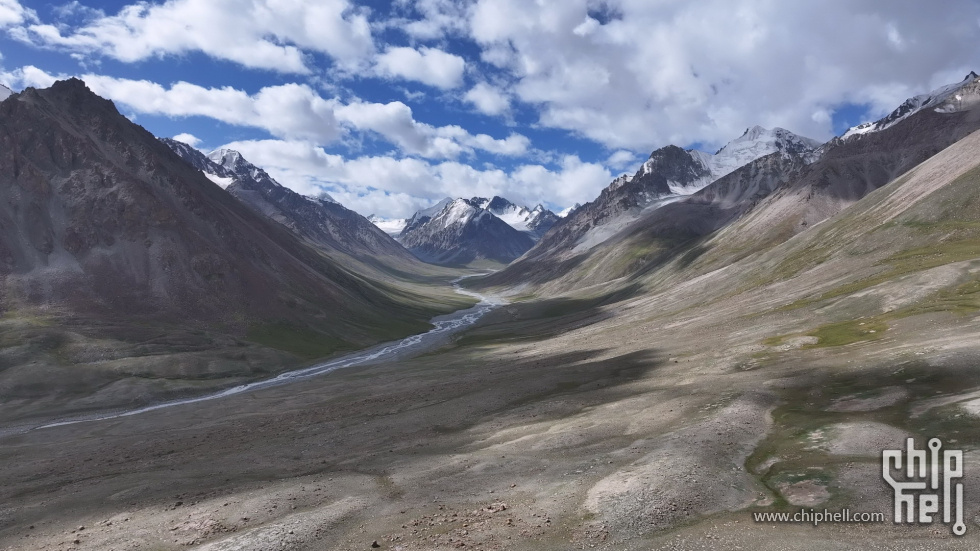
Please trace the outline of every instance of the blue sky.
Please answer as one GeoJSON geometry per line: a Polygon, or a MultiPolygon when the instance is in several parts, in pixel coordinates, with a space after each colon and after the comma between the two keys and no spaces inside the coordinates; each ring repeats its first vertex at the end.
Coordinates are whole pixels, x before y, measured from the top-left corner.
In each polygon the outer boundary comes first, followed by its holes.
{"type": "Polygon", "coordinates": [[[502,195],[525,204],[543,203],[556,210],[593,199],[617,174],[633,170],[654,149],[671,143],[713,152],[751,125],[779,126],[822,141],[891,110],[908,97],[954,81],[980,66],[980,3],[952,0],[939,11],[917,1],[840,1],[814,3],[744,0],[671,1],[627,0],[370,0],[190,0],[35,2],[0,0],[0,81],[17,90],[68,76],[81,76],[95,92],[114,100],[122,112],[158,136],[178,136],[203,150],[232,146],[296,191],[312,194],[322,189],[363,214],[403,217],[446,196],[502,195]]]}

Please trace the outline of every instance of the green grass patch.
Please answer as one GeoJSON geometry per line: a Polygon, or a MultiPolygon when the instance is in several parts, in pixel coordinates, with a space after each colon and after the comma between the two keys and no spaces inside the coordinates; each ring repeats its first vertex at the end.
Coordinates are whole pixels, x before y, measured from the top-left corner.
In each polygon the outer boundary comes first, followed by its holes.
{"type": "Polygon", "coordinates": [[[888,325],[880,320],[870,319],[859,319],[827,324],[805,335],[819,338],[817,344],[803,346],[803,348],[810,348],[842,346],[855,343],[880,339],[888,329],[888,325]]]}
{"type": "Polygon", "coordinates": [[[317,332],[308,328],[285,323],[273,323],[253,326],[248,329],[246,339],[250,341],[267,347],[285,351],[305,359],[311,359],[322,358],[338,351],[353,348],[346,341],[317,332]]]}
{"type": "Polygon", "coordinates": [[[912,273],[919,272],[953,263],[976,259],[980,259],[980,239],[967,239],[936,244],[932,246],[913,249],[896,254],[876,264],[888,268],[874,275],[838,286],[816,297],[800,299],[782,307],[776,311],[792,310],[808,306],[822,301],[849,295],[912,273]]]}

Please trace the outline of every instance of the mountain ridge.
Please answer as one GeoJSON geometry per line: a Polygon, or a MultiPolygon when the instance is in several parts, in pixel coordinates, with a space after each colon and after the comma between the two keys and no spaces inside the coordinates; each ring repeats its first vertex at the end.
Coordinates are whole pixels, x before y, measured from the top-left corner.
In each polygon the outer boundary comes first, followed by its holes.
{"type": "Polygon", "coordinates": [[[506,264],[521,255],[533,246],[534,241],[528,233],[519,231],[483,207],[483,199],[463,199],[442,200],[433,207],[420,211],[410,219],[399,237],[401,243],[423,261],[443,265],[466,265],[482,260],[506,264]]]}

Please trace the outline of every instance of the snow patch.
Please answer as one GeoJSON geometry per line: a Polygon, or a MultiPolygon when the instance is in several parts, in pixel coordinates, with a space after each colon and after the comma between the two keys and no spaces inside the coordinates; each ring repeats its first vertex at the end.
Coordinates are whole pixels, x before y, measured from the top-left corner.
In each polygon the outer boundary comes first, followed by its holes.
{"type": "Polygon", "coordinates": [[[216,184],[224,190],[236,180],[232,177],[223,177],[213,174],[204,171],[204,175],[210,180],[216,184]]]}
{"type": "Polygon", "coordinates": [[[367,218],[384,232],[392,236],[396,236],[399,235],[408,223],[408,219],[385,219],[372,215],[367,218]]]}

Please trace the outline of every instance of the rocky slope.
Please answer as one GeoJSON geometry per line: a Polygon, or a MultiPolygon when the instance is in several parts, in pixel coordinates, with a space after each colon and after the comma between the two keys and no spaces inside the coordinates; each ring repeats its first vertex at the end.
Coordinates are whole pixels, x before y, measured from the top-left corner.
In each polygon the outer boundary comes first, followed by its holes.
{"type": "Polygon", "coordinates": [[[633,176],[625,175],[613,181],[595,200],[575,209],[555,224],[555,230],[544,238],[528,256],[535,257],[559,257],[594,247],[630,225],[645,212],[679,200],[702,189],[709,184],[758,159],[777,152],[786,157],[808,161],[815,158],[820,143],[779,128],[769,130],[756,126],[751,128],[713,155],[695,150],[686,150],[670,145],[654,151],[633,176]]]}
{"type": "Polygon", "coordinates": [[[304,196],[283,186],[263,170],[247,161],[237,151],[221,149],[205,154],[185,144],[169,139],[162,139],[164,143],[185,160],[254,211],[285,226],[312,244],[325,251],[337,251],[369,263],[408,264],[415,262],[414,257],[402,246],[366,218],[342,206],[325,193],[316,198],[304,196]]]}
{"type": "Polygon", "coordinates": [[[409,220],[400,237],[401,243],[423,261],[444,265],[466,265],[482,259],[505,264],[520,256],[533,246],[534,240],[525,232],[519,231],[481,206],[491,203],[483,199],[447,199],[433,207],[419,212],[409,220]]]}

